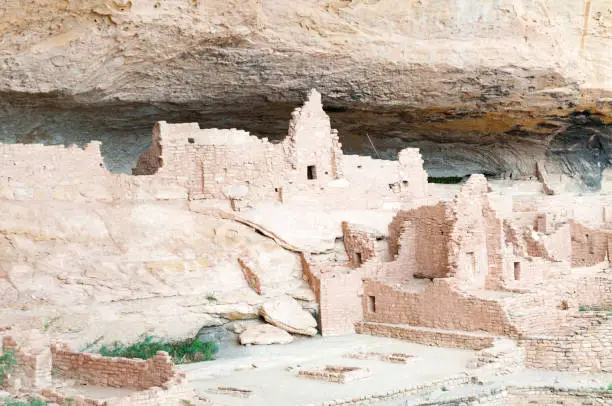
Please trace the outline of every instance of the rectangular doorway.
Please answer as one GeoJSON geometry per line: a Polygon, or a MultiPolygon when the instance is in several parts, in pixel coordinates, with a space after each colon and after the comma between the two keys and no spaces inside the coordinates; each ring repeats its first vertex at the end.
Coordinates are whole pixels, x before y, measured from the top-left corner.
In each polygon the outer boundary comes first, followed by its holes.
{"type": "Polygon", "coordinates": [[[375,296],[367,296],[367,308],[368,312],[373,313],[377,312],[376,311],[376,307],[375,296]]]}
{"type": "Polygon", "coordinates": [[[316,179],[316,168],[314,165],[311,165],[307,166],[307,178],[308,180],[312,180],[316,179]]]}
{"type": "Polygon", "coordinates": [[[514,280],[520,280],[521,273],[521,269],[520,262],[514,262],[514,280]]]}

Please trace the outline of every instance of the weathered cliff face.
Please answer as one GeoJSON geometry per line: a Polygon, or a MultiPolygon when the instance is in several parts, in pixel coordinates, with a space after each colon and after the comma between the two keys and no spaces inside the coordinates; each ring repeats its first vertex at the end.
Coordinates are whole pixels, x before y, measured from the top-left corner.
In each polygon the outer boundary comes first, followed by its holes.
{"type": "Polygon", "coordinates": [[[31,2],[11,0],[0,6],[0,73],[2,138],[11,142],[21,138],[51,142],[68,142],[96,138],[107,139],[107,161],[114,170],[127,171],[145,145],[154,120],[199,121],[205,126],[242,127],[262,135],[279,137],[286,133],[286,114],[312,86],[319,89],[348,150],[375,154],[364,134],[369,134],[383,156],[410,142],[423,147],[427,166],[434,175],[474,173],[532,175],[533,160],[547,155],[559,170],[576,170],[591,185],[599,175],[587,174],[605,154],[609,127],[599,126],[600,146],[593,147],[592,131],[575,129],[570,137],[580,148],[579,161],[553,158],[560,144],[554,140],[576,122],[568,114],[588,109],[606,122],[612,107],[612,6],[608,0],[560,1],[497,0],[476,2],[469,0],[340,0],[336,1],[186,0],[38,0],[31,2]],[[589,148],[597,148],[597,160],[593,160],[589,148]],[[74,118],[75,110],[86,118],[74,118]]]}

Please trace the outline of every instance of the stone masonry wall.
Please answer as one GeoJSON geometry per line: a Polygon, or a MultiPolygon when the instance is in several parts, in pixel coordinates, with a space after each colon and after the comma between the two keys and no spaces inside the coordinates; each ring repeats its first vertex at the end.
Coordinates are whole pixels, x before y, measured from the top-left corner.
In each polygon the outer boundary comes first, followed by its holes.
{"type": "Polygon", "coordinates": [[[358,226],[344,221],[342,224],[344,246],[348,256],[350,265],[354,268],[359,268],[362,264],[376,256],[376,238],[374,234],[358,226]]]}
{"type": "Polygon", "coordinates": [[[583,225],[572,220],[570,221],[571,233],[572,255],[572,266],[578,267],[591,266],[606,260],[608,252],[608,237],[611,233],[598,229],[590,228],[583,225]]]}
{"type": "MultiPolygon", "coordinates": [[[[169,124],[165,122],[158,122],[154,131],[153,138],[158,132],[162,143],[159,149],[162,154],[160,158],[162,164],[155,176],[168,179],[184,176],[188,181],[190,198],[206,198],[225,199],[231,197],[232,193],[239,193],[240,189],[246,189],[243,193],[252,199],[270,198],[278,200],[281,195],[283,176],[286,171],[283,153],[280,145],[273,145],[265,139],[260,139],[240,130],[200,129],[197,123],[177,124],[169,124]]],[[[143,159],[142,165],[149,165],[150,159],[143,159]]],[[[147,169],[137,167],[134,172],[141,172],[147,169]]]]}
{"type": "Polygon", "coordinates": [[[480,350],[494,346],[495,336],[455,332],[457,331],[442,331],[433,329],[419,328],[411,328],[400,325],[396,325],[372,323],[357,323],[357,329],[358,333],[379,336],[395,338],[425,345],[476,350],[480,350]]]}
{"type": "Polygon", "coordinates": [[[527,336],[520,338],[521,345],[525,348],[526,356],[525,366],[529,367],[561,371],[588,372],[612,372],[612,353],[610,345],[610,337],[612,337],[612,317],[603,312],[590,314],[584,313],[579,315],[580,318],[592,318],[590,325],[585,326],[582,322],[572,334],[553,336],[527,336]]]}
{"type": "Polygon", "coordinates": [[[355,323],[360,322],[363,318],[361,299],[363,287],[361,270],[347,270],[341,271],[337,271],[327,272],[321,274],[320,287],[320,296],[319,307],[321,334],[324,336],[335,336],[355,333],[355,323]]]}
{"type": "Polygon", "coordinates": [[[100,142],[94,141],[82,149],[75,146],[68,147],[60,146],[45,146],[37,144],[0,144],[0,198],[15,200],[57,200],[78,202],[89,201],[137,200],[168,199],[187,199],[186,178],[161,178],[157,176],[130,176],[122,174],[110,174],[104,166],[100,150],[100,142]]]}
{"type": "Polygon", "coordinates": [[[484,214],[487,199],[488,187],[487,181],[483,175],[472,175],[462,187],[450,206],[447,216],[447,221],[453,224],[448,246],[448,276],[454,276],[463,281],[469,282],[471,286],[484,287],[488,272],[487,241],[487,229],[484,214]]]}
{"type": "Polygon", "coordinates": [[[389,248],[391,256],[397,260],[387,266],[387,278],[394,280],[406,280],[411,278],[415,275],[425,278],[440,278],[448,276],[448,243],[450,236],[452,224],[446,221],[447,206],[442,203],[434,206],[424,206],[411,210],[398,212],[389,226],[389,248]]]}
{"type": "Polygon", "coordinates": [[[317,186],[342,177],[342,151],[337,132],[331,128],[330,119],[322,108],[321,95],[312,89],[307,100],[301,108],[296,108],[292,113],[292,117],[289,126],[288,136],[283,143],[286,158],[296,172],[293,181],[297,184],[301,184],[308,187],[317,186]],[[308,179],[308,167],[313,167],[313,179],[308,179]]]}
{"type": "Polygon", "coordinates": [[[82,149],[75,146],[68,147],[60,146],[45,146],[38,144],[0,144],[0,198],[23,200],[35,199],[40,200],[51,200],[51,199],[80,201],[89,198],[102,198],[110,201],[111,197],[105,187],[110,175],[104,166],[100,150],[101,142],[93,141],[82,149]]]}
{"type": "Polygon", "coordinates": [[[159,351],[156,356],[147,360],[105,357],[97,354],[81,353],[71,351],[64,345],[51,345],[51,351],[53,368],[58,377],[65,379],[73,379],[79,382],[92,385],[142,390],[154,387],[164,387],[171,379],[175,378],[181,374],[175,367],[167,353],[159,351]]]}
{"type": "Polygon", "coordinates": [[[579,280],[574,290],[577,297],[575,298],[576,306],[583,306],[588,309],[597,308],[607,311],[612,311],[612,275],[603,275],[594,277],[584,278],[579,280]]]}
{"type": "Polygon", "coordinates": [[[393,286],[384,282],[366,279],[364,283],[363,304],[364,320],[373,322],[399,324],[451,330],[472,331],[480,330],[501,335],[515,335],[515,331],[499,302],[492,300],[481,299],[461,292],[454,288],[452,280],[440,279],[435,279],[420,290],[413,288],[403,290],[400,286],[393,286]]]}

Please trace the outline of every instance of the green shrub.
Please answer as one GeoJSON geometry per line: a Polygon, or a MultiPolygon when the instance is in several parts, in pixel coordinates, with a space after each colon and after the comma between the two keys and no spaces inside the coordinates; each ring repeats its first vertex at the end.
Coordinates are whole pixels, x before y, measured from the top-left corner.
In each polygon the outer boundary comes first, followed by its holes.
{"type": "Polygon", "coordinates": [[[3,387],[5,385],[5,381],[6,375],[13,371],[15,367],[18,363],[15,357],[15,352],[11,350],[6,350],[0,357],[0,387],[3,387]]]}
{"type": "Polygon", "coordinates": [[[608,391],[612,391],[612,384],[609,384],[607,389],[608,391]]]}
{"type": "Polygon", "coordinates": [[[582,312],[592,311],[594,312],[607,311],[607,310],[600,307],[593,307],[579,306],[579,311],[582,312]]]}
{"type": "Polygon", "coordinates": [[[194,362],[212,360],[218,349],[216,343],[212,342],[203,342],[191,339],[179,342],[165,342],[160,340],[156,340],[151,336],[147,336],[142,341],[126,346],[118,342],[113,343],[110,347],[104,345],[100,348],[99,353],[104,356],[146,359],[152,358],[159,351],[164,351],[168,353],[176,364],[180,364],[194,362]]]}
{"type": "Polygon", "coordinates": [[[13,399],[8,399],[4,401],[3,405],[6,406],[44,406],[48,404],[49,403],[38,398],[28,398],[27,402],[20,400],[19,400],[12,398],[13,399]]]}
{"type": "Polygon", "coordinates": [[[428,177],[428,183],[447,184],[457,184],[462,183],[464,178],[462,177],[428,177]]]}

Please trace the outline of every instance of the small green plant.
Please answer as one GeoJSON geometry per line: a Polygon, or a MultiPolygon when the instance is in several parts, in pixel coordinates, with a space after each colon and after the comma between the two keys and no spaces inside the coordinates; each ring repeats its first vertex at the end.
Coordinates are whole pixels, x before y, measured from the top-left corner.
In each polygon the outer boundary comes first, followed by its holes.
{"type": "Polygon", "coordinates": [[[428,177],[428,183],[445,184],[457,184],[462,183],[464,178],[462,177],[428,177]]]}
{"type": "Polygon", "coordinates": [[[449,390],[448,389],[446,386],[442,386],[441,389],[444,393],[445,392],[449,390]]]}
{"type": "Polygon", "coordinates": [[[612,391],[612,383],[608,385],[607,389],[608,391],[612,391]]]}
{"type": "MultiPolygon", "coordinates": [[[[590,311],[595,312],[607,311],[607,309],[604,309],[600,307],[595,306],[593,307],[581,306],[580,305],[578,310],[581,312],[586,312],[590,311]]],[[[607,314],[610,315],[612,312],[611,312],[607,314]]]]}
{"type": "Polygon", "coordinates": [[[49,402],[44,401],[38,398],[31,398],[27,399],[27,401],[20,400],[13,398],[9,398],[4,401],[3,405],[6,406],[43,406],[48,405],[49,402]]]}
{"type": "Polygon", "coordinates": [[[164,351],[168,353],[176,364],[180,364],[203,361],[213,360],[218,348],[215,342],[203,342],[193,339],[177,342],[165,342],[160,340],[156,340],[151,336],[147,336],[142,341],[126,346],[118,342],[113,343],[111,346],[102,346],[99,351],[99,354],[110,357],[117,357],[147,359],[152,358],[159,351],[164,351]]]}
{"type": "Polygon", "coordinates": [[[210,294],[206,297],[208,299],[206,300],[213,301],[217,301],[217,299],[214,295],[210,294]]]}
{"type": "Polygon", "coordinates": [[[15,367],[18,363],[15,356],[15,352],[11,350],[6,350],[0,357],[0,388],[4,386],[5,384],[6,375],[13,371],[15,367]]]}

